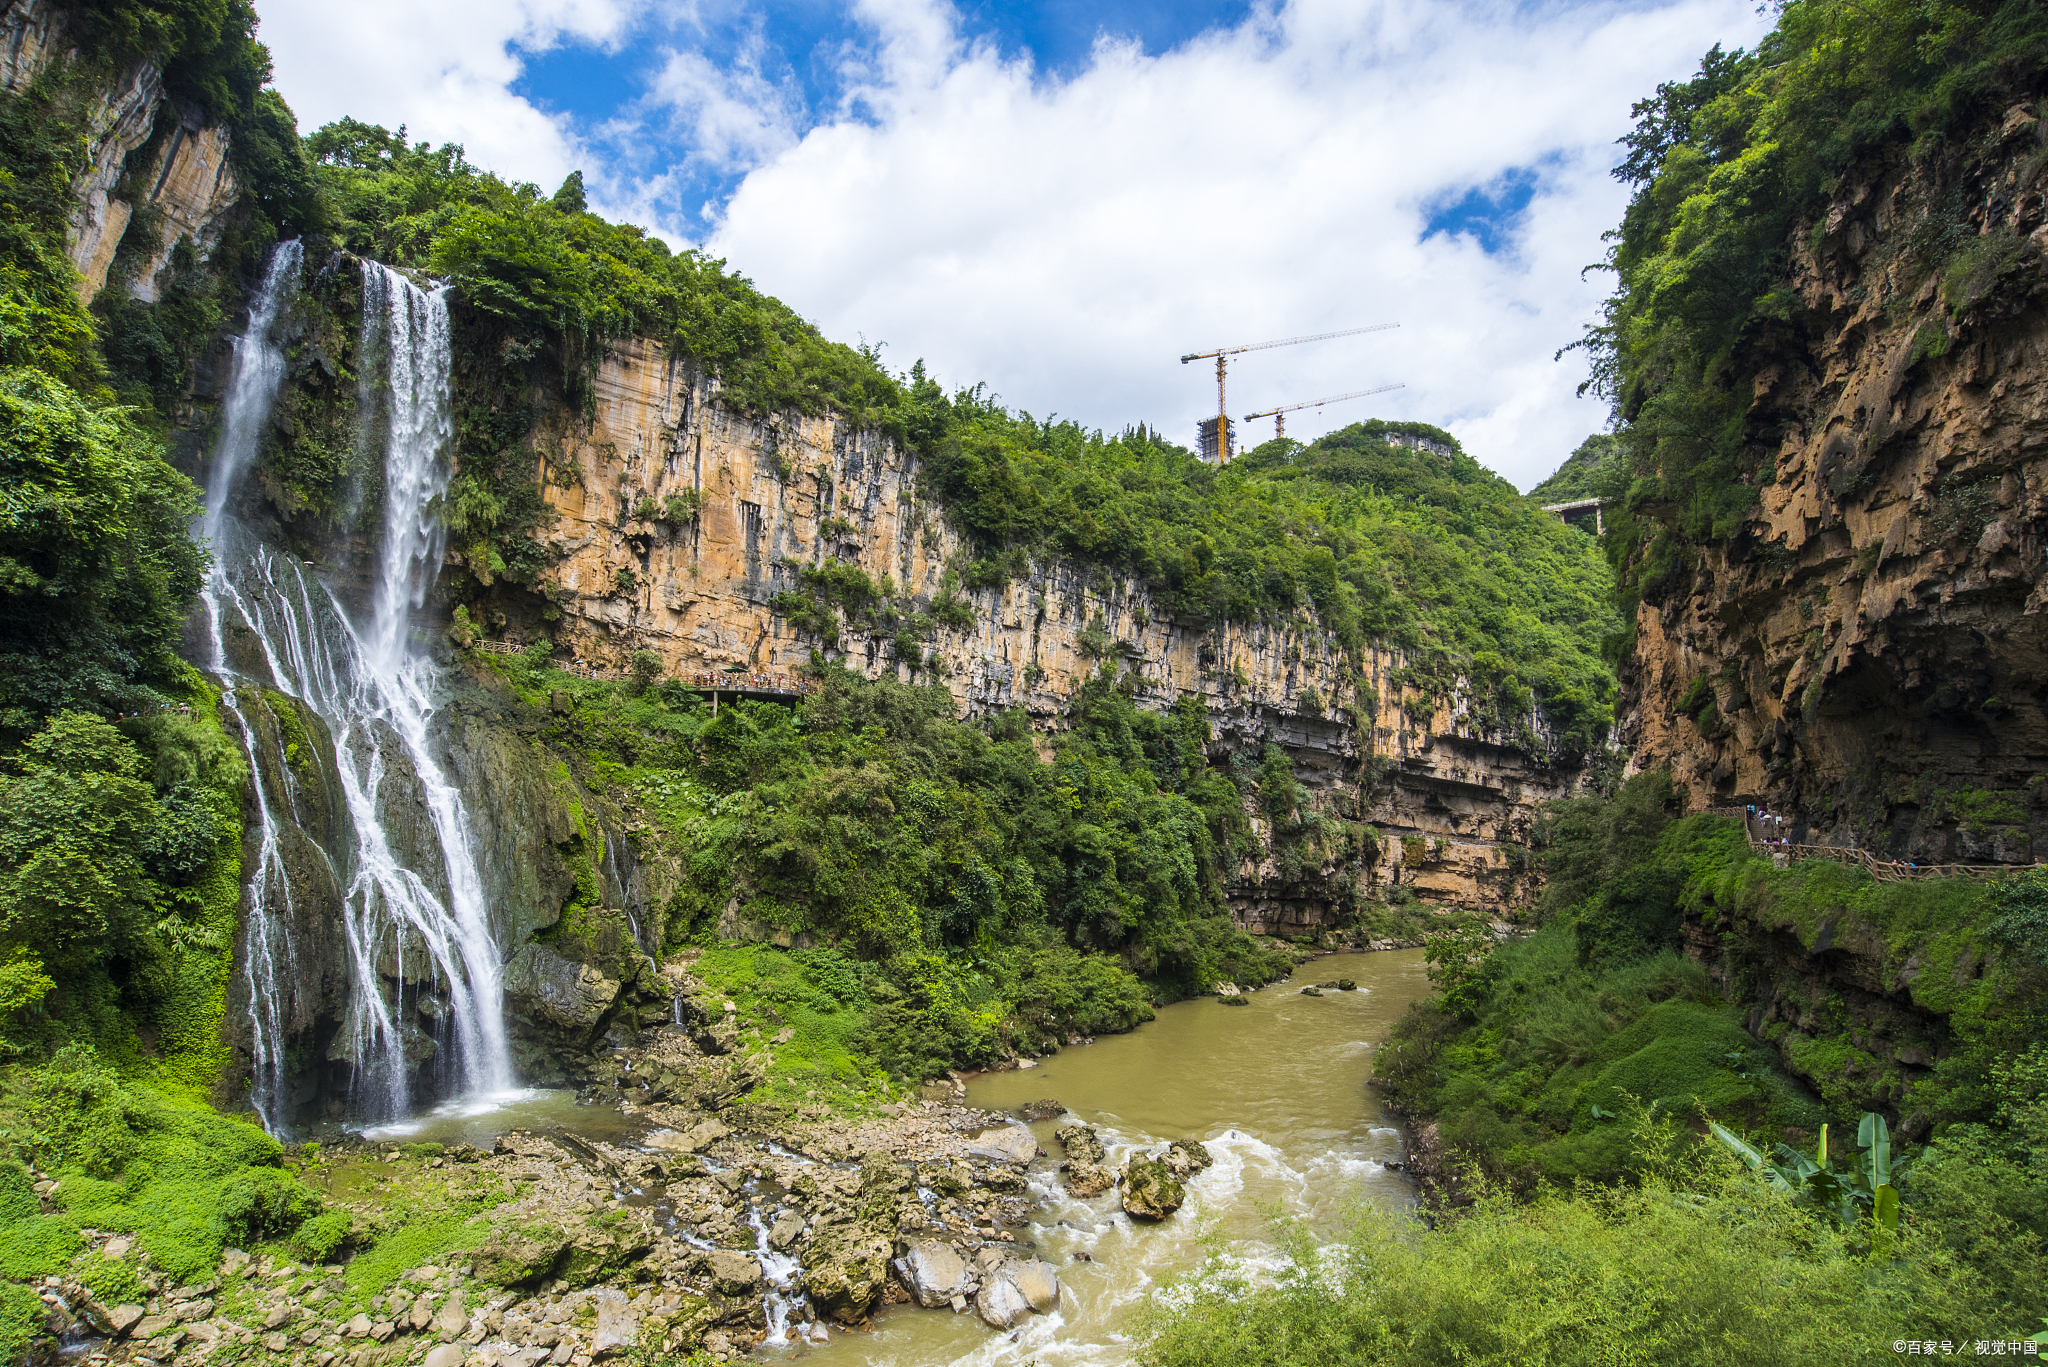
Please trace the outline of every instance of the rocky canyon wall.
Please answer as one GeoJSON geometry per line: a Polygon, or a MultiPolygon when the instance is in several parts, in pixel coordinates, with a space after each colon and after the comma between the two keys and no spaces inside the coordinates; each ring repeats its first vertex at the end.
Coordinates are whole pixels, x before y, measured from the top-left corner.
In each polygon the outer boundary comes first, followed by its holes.
{"type": "Polygon", "coordinates": [[[1914,165],[1903,152],[1844,177],[1831,204],[1793,235],[1789,284],[1798,297],[1793,327],[1756,360],[1747,431],[1771,455],[1750,522],[1737,537],[1693,548],[1679,586],[1639,609],[1637,646],[1624,671],[1623,737],[1641,767],[1669,763],[1697,806],[1757,802],[1792,816],[1818,840],[1856,843],[1922,862],[1966,859],[2029,862],[2048,853],[2048,716],[2043,696],[2048,627],[2043,535],[2048,506],[2048,311],[2044,311],[2048,139],[2036,108],[2017,105],[1960,150],[1914,165]],[[1944,258],[1929,254],[1944,230],[1960,243],[1944,258]]]}
{"type": "MultiPolygon", "coordinates": [[[[1404,887],[1433,904],[1493,907],[1520,905],[1533,891],[1520,852],[1536,804],[1573,790],[1581,774],[1474,725],[1458,702],[1423,698],[1397,684],[1398,654],[1368,649],[1357,673],[1313,622],[1191,630],[1164,617],[1142,587],[1071,563],[1040,563],[999,588],[953,591],[945,569],[968,558],[940,508],[919,495],[915,459],[895,444],[827,417],[748,419],[720,406],[696,368],[645,341],[619,346],[596,374],[594,417],[542,434],[544,488],[556,518],[548,534],[561,621],[548,627],[558,649],[591,669],[622,670],[636,650],[653,651],[669,673],[714,679],[787,678],[825,645],[817,634],[797,630],[770,606],[777,592],[799,590],[803,571],[838,561],[895,584],[905,616],[947,600],[965,603],[972,622],[934,626],[912,647],[897,628],[846,629],[825,655],[869,676],[943,680],[967,715],[1019,708],[1050,730],[1089,675],[1111,668],[1141,705],[1163,709],[1185,694],[1200,696],[1211,717],[1212,753],[1281,744],[1322,809],[1375,824],[1383,835],[1363,859],[1367,888],[1404,887]],[[695,517],[662,515],[679,496],[695,517]]],[[[1231,898],[1244,925],[1264,932],[1311,933],[1334,917],[1328,869],[1289,871],[1265,857],[1242,868],[1231,898]]]]}
{"type": "MultiPolygon", "coordinates": [[[[194,111],[177,108],[166,94],[162,71],[153,63],[141,60],[107,81],[84,82],[66,97],[83,101],[83,158],[73,182],[67,248],[80,276],[79,293],[87,302],[105,286],[117,252],[139,208],[156,218],[157,238],[138,253],[129,286],[138,298],[154,300],[159,278],[177,242],[190,238],[203,261],[218,243],[225,220],[240,196],[241,186],[228,162],[228,132],[207,123],[194,111]]],[[[80,55],[67,39],[62,17],[47,0],[8,0],[0,10],[0,89],[19,94],[52,70],[79,62],[80,55]]]]}

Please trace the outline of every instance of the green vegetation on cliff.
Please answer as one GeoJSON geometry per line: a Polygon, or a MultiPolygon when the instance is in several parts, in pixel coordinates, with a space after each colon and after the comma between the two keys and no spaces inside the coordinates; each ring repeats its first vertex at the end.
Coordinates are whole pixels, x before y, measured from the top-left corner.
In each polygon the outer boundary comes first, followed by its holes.
{"type": "MultiPolygon", "coordinates": [[[[1589,333],[1596,390],[1613,401],[1622,456],[1603,491],[1625,500],[1619,517],[1610,516],[1610,553],[1630,578],[1626,611],[1641,594],[1655,598],[1681,567],[1683,544],[1735,535],[1774,473],[1777,433],[1750,430],[1754,374],[1775,354],[1800,351],[1807,321],[1786,276],[1793,233],[1814,219],[1844,178],[1873,156],[1905,156],[1946,178],[1963,134],[2039,91],[2048,61],[2048,13],[2033,1],[1792,0],[1754,52],[1710,52],[1692,81],[1666,84],[1635,106],[1636,124],[1616,176],[1636,189],[1607,262],[1618,278],[1604,321],[1589,333]]],[[[1924,279],[1960,268],[1974,297],[1982,299],[1992,278],[2018,270],[2033,250],[2020,243],[1979,242],[1965,232],[1968,206],[1952,194],[1907,225],[1889,298],[1911,299],[1924,279]]]]}
{"type": "MultiPolygon", "coordinates": [[[[1433,1123],[1442,1152],[1439,1194],[1456,1203],[1491,1189],[1532,1196],[1582,1182],[1666,1182],[1676,1154],[1695,1164],[1705,1118],[1813,1158],[1830,1121],[1838,1155],[1866,1110],[1900,1116],[1905,1148],[1917,1154],[1901,1180],[1905,1235],[1891,1268],[1948,1308],[1926,1313],[1955,1332],[1976,1312],[2018,1330],[2048,1311],[2048,1056],[2035,1041],[2048,1014],[2048,970],[2035,952],[2041,877],[1877,883],[1861,868],[1817,859],[1779,867],[1752,852],[1737,822],[1703,815],[1675,819],[1669,779],[1657,772],[1632,779],[1610,799],[1581,798],[1553,805],[1539,834],[1549,880],[1535,933],[1500,944],[1462,943],[1431,954],[1443,995],[1412,1007],[1376,1060],[1375,1084],[1401,1109],[1433,1123]],[[1667,1130],[1664,1141],[1642,1142],[1649,1116],[1667,1130]]],[[[1488,1248],[1544,1234],[1545,1221],[1524,1213],[1506,1221],[1483,1200],[1469,1230],[1430,1250],[1421,1270],[1471,1237],[1488,1248]]],[[[1872,1238],[1868,1224],[1829,1233],[1798,1273],[1826,1278],[1831,1261],[1872,1238]]],[[[1711,1203],[1773,1200],[1744,1175],[1696,1187],[1711,1203]]],[[[1538,1197],[1537,1209],[1570,1216],[1585,1198],[1538,1197]]]]}
{"type": "MultiPolygon", "coordinates": [[[[743,927],[819,946],[785,955],[764,946],[706,960],[706,979],[759,999],[792,1022],[798,1048],[783,1055],[803,1086],[875,1068],[910,1080],[1060,1046],[1070,1035],[1127,1029],[1150,1016],[1150,1003],[1203,991],[1220,979],[1267,982],[1289,961],[1233,928],[1221,893],[1249,837],[1240,787],[1205,761],[1206,717],[1190,703],[1163,715],[1143,712],[1105,681],[1087,687],[1046,760],[1020,714],[964,724],[945,689],[872,681],[829,667],[800,707],[729,701],[717,710],[673,682],[640,691],[563,675],[525,657],[480,656],[534,709],[540,737],[637,823],[636,848],[645,866],[676,871],[657,916],[661,944],[714,943],[743,927]]],[[[1340,851],[1357,835],[1351,824],[1305,812],[1302,838],[1340,851]]]]}

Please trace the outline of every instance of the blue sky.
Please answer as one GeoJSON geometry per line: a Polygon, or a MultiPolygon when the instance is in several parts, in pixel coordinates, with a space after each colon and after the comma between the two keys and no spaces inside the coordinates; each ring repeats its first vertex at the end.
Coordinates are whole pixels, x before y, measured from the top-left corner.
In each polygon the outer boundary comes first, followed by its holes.
{"type": "MultiPolygon", "coordinates": [[[[789,109],[801,130],[838,112],[849,91],[844,64],[870,47],[873,33],[846,5],[822,0],[791,0],[766,6],[727,3],[647,8],[600,41],[556,36],[544,43],[510,45],[524,68],[510,90],[604,142],[613,162],[680,171],[670,188],[676,224],[686,228],[711,221],[750,168],[667,148],[635,147],[632,135],[607,138],[601,130],[624,114],[636,132],[641,124],[631,115],[650,93],[668,52],[693,50],[720,67],[748,63],[788,91],[789,109]]],[[[1040,5],[973,3],[955,5],[961,38],[969,44],[986,44],[1004,59],[1028,61],[1041,81],[1060,82],[1085,68],[1100,38],[1135,43],[1146,53],[1159,55],[1211,31],[1235,27],[1251,17],[1252,5],[1196,0],[1178,4],[1144,0],[1112,4],[1060,0],[1040,5]]]]}
{"type": "Polygon", "coordinates": [[[1111,428],[1142,420],[1187,437],[1214,405],[1214,385],[1176,361],[1187,350],[1398,320],[1400,331],[1253,355],[1232,374],[1232,408],[1242,412],[1388,383],[1399,392],[1302,414],[1289,433],[1303,437],[1370,416],[1433,421],[1526,488],[1607,418],[1578,388],[1583,354],[1552,360],[1595,317],[1609,281],[1593,272],[1626,194],[1608,175],[1632,100],[1692,71],[1709,45],[1746,46],[1766,27],[1750,0],[1621,0],[1579,4],[1470,0],[1339,0],[1011,5],[962,0],[360,0],[258,0],[280,87],[307,127],[346,113],[466,146],[473,161],[551,189],[571,168],[585,171],[594,207],[721,256],[838,339],[875,343],[898,369],[920,358],[947,384],[985,383],[1013,406],[1111,428]]]}

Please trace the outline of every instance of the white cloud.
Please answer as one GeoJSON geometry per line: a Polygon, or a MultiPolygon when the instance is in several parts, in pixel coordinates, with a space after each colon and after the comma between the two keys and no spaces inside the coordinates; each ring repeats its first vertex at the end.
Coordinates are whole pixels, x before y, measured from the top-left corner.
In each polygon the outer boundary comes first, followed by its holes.
{"type": "Polygon", "coordinates": [[[272,50],[278,85],[306,130],[346,115],[393,127],[403,122],[414,140],[461,143],[472,161],[515,179],[532,180],[550,189],[578,163],[576,142],[560,122],[510,90],[522,68],[514,46],[536,52],[566,40],[601,45],[615,42],[648,0],[373,0],[262,0],[260,35],[272,50]]]}
{"type": "Polygon", "coordinates": [[[1232,369],[1232,414],[1400,380],[1402,392],[1300,415],[1291,434],[1305,437],[1373,414],[1432,421],[1453,429],[1476,456],[1527,487],[1605,419],[1598,403],[1573,397],[1584,364],[1550,359],[1594,314],[1608,277],[1579,279],[1626,200],[1607,172],[1632,99],[1689,70],[1713,41],[1749,42],[1762,27],[1748,0],[1676,0],[1660,8],[1516,6],[1436,0],[1302,0],[1159,56],[1104,41],[1084,71],[1062,83],[961,39],[952,9],[926,0],[862,0],[877,49],[849,63],[846,111],[775,154],[742,182],[709,246],[838,338],[885,339],[894,365],[922,355],[945,383],[987,381],[1009,404],[1112,428],[1146,419],[1184,441],[1214,406],[1213,370],[1175,362],[1186,351],[1398,319],[1401,331],[1244,356],[1232,369]],[[1489,256],[1470,237],[1422,236],[1428,206],[1527,166],[1541,166],[1540,184],[1509,252],[1489,256]]]}

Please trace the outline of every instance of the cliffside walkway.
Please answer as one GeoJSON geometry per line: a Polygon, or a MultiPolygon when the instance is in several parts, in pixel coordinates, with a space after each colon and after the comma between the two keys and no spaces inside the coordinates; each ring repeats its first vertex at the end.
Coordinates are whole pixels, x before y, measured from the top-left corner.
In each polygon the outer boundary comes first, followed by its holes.
{"type": "MultiPolygon", "coordinates": [[[[690,687],[719,695],[785,700],[801,698],[817,691],[818,684],[801,676],[777,672],[748,670],[735,673],[722,671],[680,671],[671,677],[690,687]]],[[[631,671],[606,668],[580,660],[548,663],[550,668],[596,681],[625,682],[634,679],[631,671]]],[[[508,655],[523,653],[528,647],[515,642],[480,639],[474,648],[491,653],[508,655]]]]}
{"type": "Polygon", "coordinates": [[[1938,878],[1964,877],[1987,881],[2045,866],[2039,862],[2029,865],[1924,864],[1882,859],[1858,848],[1794,843],[1769,836],[1767,820],[1742,807],[1710,807],[1707,814],[1742,821],[1751,849],[1769,855],[1779,867],[1795,860],[1824,859],[1865,868],[1877,882],[1899,882],[1938,878]]]}

